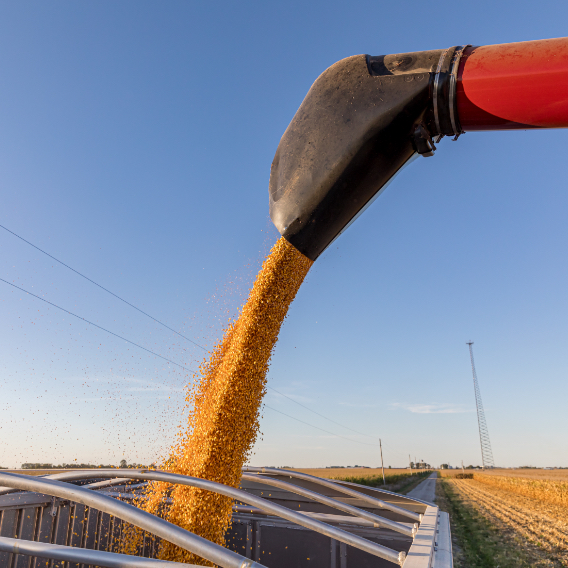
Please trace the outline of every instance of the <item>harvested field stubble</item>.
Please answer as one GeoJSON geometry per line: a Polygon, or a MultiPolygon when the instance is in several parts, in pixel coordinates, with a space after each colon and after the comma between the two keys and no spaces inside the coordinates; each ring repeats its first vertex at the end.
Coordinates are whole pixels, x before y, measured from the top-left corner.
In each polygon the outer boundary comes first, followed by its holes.
{"type": "Polygon", "coordinates": [[[511,469],[495,468],[482,471],[484,475],[498,475],[507,477],[511,477],[531,479],[553,480],[560,481],[568,481],[568,468],[547,469],[531,468],[517,468],[511,469]]]}
{"type": "Polygon", "coordinates": [[[561,506],[568,507],[568,481],[559,481],[547,479],[535,479],[516,477],[509,477],[498,475],[493,475],[474,473],[474,479],[486,485],[491,486],[534,499],[561,506]]]}
{"type": "Polygon", "coordinates": [[[568,509],[517,494],[511,493],[496,486],[489,486],[477,480],[469,480],[445,479],[459,494],[491,521],[508,527],[522,538],[518,539],[520,546],[524,546],[529,554],[540,556],[538,566],[568,566],[568,509]]]}
{"type": "MultiPolygon", "coordinates": [[[[561,506],[568,507],[568,478],[565,470],[514,470],[499,469],[495,470],[486,470],[482,472],[467,470],[465,475],[487,485],[538,500],[561,506]]],[[[462,478],[462,470],[440,470],[440,476],[444,478],[462,478]]]]}
{"type": "MultiPolygon", "coordinates": [[[[200,368],[197,382],[188,388],[186,400],[190,408],[188,423],[161,469],[174,473],[203,478],[235,487],[239,486],[242,467],[246,461],[257,437],[259,422],[259,410],[266,387],[266,376],[272,351],[289,307],[313,262],[305,257],[281,237],[267,257],[238,319],[228,325],[223,338],[200,368]]],[[[152,483],[147,494],[147,501],[139,505],[152,513],[161,512],[166,497],[170,496],[171,504],[162,516],[169,521],[218,544],[224,544],[224,535],[231,518],[232,499],[209,492],[180,485],[173,487],[164,483],[152,483]]],[[[211,565],[195,555],[183,550],[168,542],[162,541],[159,558],[172,561],[211,565]]],[[[137,540],[135,536],[130,542],[130,551],[134,548],[137,540]]]]}
{"type": "MultiPolygon", "coordinates": [[[[568,481],[568,469],[553,469],[521,468],[495,468],[483,470],[466,469],[467,474],[471,472],[486,475],[528,479],[537,480],[568,481]]],[[[449,470],[445,469],[439,471],[441,477],[453,477],[462,472],[461,468],[449,470]]]]}

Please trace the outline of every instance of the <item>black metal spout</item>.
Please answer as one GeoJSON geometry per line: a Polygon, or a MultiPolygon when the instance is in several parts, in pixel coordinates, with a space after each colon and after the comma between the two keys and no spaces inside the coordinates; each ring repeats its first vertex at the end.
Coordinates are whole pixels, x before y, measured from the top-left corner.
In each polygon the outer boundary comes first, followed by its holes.
{"type": "Polygon", "coordinates": [[[451,49],[382,56],[358,55],[341,60],[329,68],[316,80],[281,139],[272,166],[269,188],[270,216],[279,231],[294,247],[314,261],[336,237],[370,202],[415,153],[430,157],[435,150],[433,136],[454,133],[443,126],[449,114],[448,98],[441,96],[449,91],[445,87],[459,49],[451,49]],[[433,104],[433,93],[438,93],[436,110],[433,104]]]}

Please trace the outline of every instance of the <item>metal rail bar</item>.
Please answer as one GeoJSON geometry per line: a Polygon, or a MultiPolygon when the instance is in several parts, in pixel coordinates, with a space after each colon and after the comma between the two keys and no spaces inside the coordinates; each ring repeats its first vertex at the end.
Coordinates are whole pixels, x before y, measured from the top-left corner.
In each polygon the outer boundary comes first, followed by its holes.
{"type": "MultiPolygon", "coordinates": [[[[101,481],[81,486],[89,489],[100,489],[111,486],[124,484],[130,481],[130,479],[124,478],[116,478],[118,479],[113,479],[101,481]]],[[[45,477],[48,478],[53,479],[50,475],[45,477]]]]}
{"type": "MultiPolygon", "coordinates": [[[[404,552],[398,552],[394,550],[317,520],[239,489],[234,488],[218,483],[203,479],[153,470],[136,470],[114,469],[106,470],[99,469],[68,472],[52,475],[50,479],[76,479],[87,478],[95,473],[97,477],[117,477],[144,480],[161,481],[176,484],[191,486],[217,493],[257,507],[268,513],[279,517],[344,543],[396,564],[402,565],[406,556],[404,552]]],[[[3,481],[3,476],[16,474],[0,474],[0,481],[3,481]]],[[[92,494],[90,490],[83,489],[86,491],[92,494]]]]}
{"type": "Polygon", "coordinates": [[[160,560],[96,550],[65,546],[5,537],[0,537],[0,551],[16,554],[34,556],[69,562],[75,562],[107,568],[199,568],[197,565],[160,560]]]}
{"type": "MultiPolygon", "coordinates": [[[[373,522],[375,526],[390,529],[406,536],[413,537],[417,530],[418,524],[411,528],[405,525],[379,516],[348,504],[293,484],[275,479],[271,477],[265,477],[257,474],[253,475],[243,474],[244,479],[278,487],[305,497],[353,515],[373,522]]],[[[103,481],[83,486],[92,489],[115,485],[127,482],[128,478],[121,477],[116,479],[103,481]]],[[[53,474],[46,477],[50,479],[56,479],[61,480],[73,478],[78,479],[73,474],[76,472],[63,472],[65,473],[53,474]]]]}
{"type": "Polygon", "coordinates": [[[412,528],[405,525],[379,516],[361,509],[299,486],[270,477],[254,474],[253,475],[244,473],[242,478],[247,480],[280,488],[285,490],[308,498],[331,507],[345,512],[357,517],[373,522],[375,527],[386,528],[407,536],[413,538],[419,526],[416,522],[412,528]]]}
{"type": "MultiPolygon", "coordinates": [[[[276,468],[266,468],[249,466],[245,466],[242,472],[260,473],[277,474],[305,480],[330,488],[348,495],[362,500],[378,508],[381,508],[395,512],[413,520],[415,522],[420,522],[422,515],[357,491],[346,487],[334,481],[325,479],[291,470],[283,470],[276,468]]],[[[80,479],[86,477],[83,475],[75,475],[80,471],[88,471],[86,470],[78,470],[78,472],[64,472],[47,476],[49,478],[54,479],[65,480],[80,479]]],[[[143,471],[147,470],[126,470],[108,469],[106,470],[91,470],[95,473],[105,472],[143,471]]]]}
{"type": "MultiPolygon", "coordinates": [[[[66,499],[89,506],[110,514],[169,541],[206,559],[225,568],[266,568],[262,564],[254,562],[240,555],[135,507],[111,497],[100,494],[91,490],[58,481],[17,474],[0,472],[0,482],[7,486],[24,490],[37,492],[66,499]]],[[[105,477],[97,472],[97,477],[105,477]]],[[[117,476],[115,471],[112,476],[117,476]]]]}
{"type": "Polygon", "coordinates": [[[316,477],[311,475],[291,470],[283,470],[275,468],[266,468],[262,467],[244,466],[243,472],[276,474],[306,480],[332,489],[338,491],[366,502],[378,508],[386,509],[404,516],[411,519],[416,522],[420,522],[422,515],[365,494],[341,485],[333,481],[316,477]]]}
{"type": "MultiPolygon", "coordinates": [[[[109,486],[118,485],[130,481],[130,478],[118,478],[111,480],[106,480],[89,484],[82,487],[93,489],[98,489],[109,486]]],[[[0,487],[0,496],[9,494],[14,493],[21,490],[13,488],[7,487],[0,487]]],[[[61,478],[57,476],[63,475],[61,473],[57,474],[53,474],[42,476],[36,476],[39,478],[53,479],[56,480],[62,479],[66,479],[65,477],[61,478]]],[[[96,477],[94,474],[92,477],[96,477]]],[[[84,477],[79,477],[80,479],[84,477]]]]}
{"type": "Polygon", "coordinates": [[[404,568],[423,568],[432,566],[432,558],[435,553],[438,539],[437,526],[437,522],[439,510],[437,506],[428,506],[424,515],[423,521],[415,538],[408,552],[404,568]]]}

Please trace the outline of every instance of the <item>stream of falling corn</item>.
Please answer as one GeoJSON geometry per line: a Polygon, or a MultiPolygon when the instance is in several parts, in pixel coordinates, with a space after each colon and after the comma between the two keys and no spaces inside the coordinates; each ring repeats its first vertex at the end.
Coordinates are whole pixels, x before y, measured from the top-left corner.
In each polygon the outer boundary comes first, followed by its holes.
{"type": "MultiPolygon", "coordinates": [[[[261,269],[238,319],[229,323],[221,340],[200,367],[197,382],[188,388],[187,402],[191,408],[187,426],[179,435],[162,470],[206,479],[238,488],[241,477],[241,469],[246,462],[257,437],[261,402],[266,390],[266,377],[272,352],[289,307],[313,262],[299,252],[282,237],[273,246],[261,269]]],[[[223,545],[225,533],[231,520],[232,500],[214,493],[181,485],[173,486],[157,482],[151,484],[144,503],[139,506],[211,541],[223,545]],[[171,506],[164,507],[165,497],[171,498],[171,506]]],[[[206,565],[212,564],[166,541],[161,542],[160,559],[206,565]]]]}

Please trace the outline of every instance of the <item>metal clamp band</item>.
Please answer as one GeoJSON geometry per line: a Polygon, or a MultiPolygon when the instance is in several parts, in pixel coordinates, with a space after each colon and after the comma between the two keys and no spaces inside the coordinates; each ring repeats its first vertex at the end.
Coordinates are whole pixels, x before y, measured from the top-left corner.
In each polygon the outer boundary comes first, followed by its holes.
{"type": "Polygon", "coordinates": [[[438,100],[438,93],[440,82],[440,74],[443,62],[450,48],[448,48],[442,52],[437,66],[434,82],[433,97],[433,103],[435,123],[438,134],[441,134],[441,129],[439,117],[438,100]]]}
{"type": "Polygon", "coordinates": [[[449,95],[449,110],[451,125],[455,136],[457,137],[463,132],[457,118],[457,102],[456,98],[457,90],[457,79],[460,62],[465,49],[471,45],[468,45],[457,47],[453,60],[450,74],[449,95]]]}

